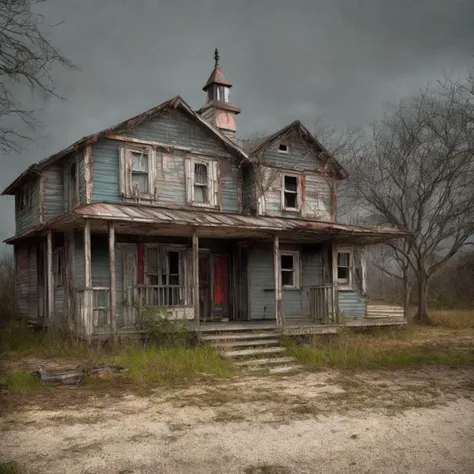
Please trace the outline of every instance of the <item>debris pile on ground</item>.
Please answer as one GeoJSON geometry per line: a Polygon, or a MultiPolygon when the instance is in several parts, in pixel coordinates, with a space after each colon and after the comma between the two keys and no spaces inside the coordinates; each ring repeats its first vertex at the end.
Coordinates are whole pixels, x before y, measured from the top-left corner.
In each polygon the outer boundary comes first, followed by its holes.
{"type": "Polygon", "coordinates": [[[71,370],[55,371],[48,371],[41,368],[37,371],[31,373],[34,375],[40,377],[41,382],[52,385],[77,385],[83,382],[85,376],[102,376],[106,374],[110,374],[122,372],[125,370],[123,366],[110,364],[112,365],[103,365],[91,367],[83,367],[81,366],[71,370]]]}

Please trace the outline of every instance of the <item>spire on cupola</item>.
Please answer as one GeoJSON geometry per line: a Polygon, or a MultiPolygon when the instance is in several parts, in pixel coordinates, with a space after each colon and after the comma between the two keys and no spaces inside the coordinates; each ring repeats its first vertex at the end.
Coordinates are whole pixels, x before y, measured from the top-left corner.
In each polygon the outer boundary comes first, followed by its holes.
{"type": "Polygon", "coordinates": [[[220,55],[216,47],[214,54],[214,68],[209,77],[203,89],[207,93],[205,105],[198,111],[202,117],[221,130],[226,135],[230,138],[235,138],[236,126],[235,116],[240,113],[240,109],[229,102],[229,92],[232,85],[225,76],[219,64],[220,55]]]}

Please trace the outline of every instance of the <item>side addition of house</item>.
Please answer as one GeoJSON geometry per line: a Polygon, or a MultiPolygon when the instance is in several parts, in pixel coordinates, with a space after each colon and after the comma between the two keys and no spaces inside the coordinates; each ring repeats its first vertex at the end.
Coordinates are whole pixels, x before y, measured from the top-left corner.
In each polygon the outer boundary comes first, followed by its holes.
{"type": "Polygon", "coordinates": [[[65,149],[27,168],[2,194],[15,195],[16,234],[6,241],[14,246],[16,277],[16,313],[46,325],[59,324],[87,338],[136,332],[138,318],[145,307],[165,307],[173,317],[189,321],[190,327],[198,331],[210,324],[230,324],[263,321],[280,328],[330,324],[367,318],[364,269],[360,248],[404,235],[397,229],[366,228],[337,224],[337,187],[347,173],[299,121],[292,122],[247,151],[236,136],[239,108],[230,102],[231,84],[222,71],[216,54],[214,69],[205,85],[205,104],[196,112],[180,97],[175,97],[139,115],[80,140],[65,149]]]}

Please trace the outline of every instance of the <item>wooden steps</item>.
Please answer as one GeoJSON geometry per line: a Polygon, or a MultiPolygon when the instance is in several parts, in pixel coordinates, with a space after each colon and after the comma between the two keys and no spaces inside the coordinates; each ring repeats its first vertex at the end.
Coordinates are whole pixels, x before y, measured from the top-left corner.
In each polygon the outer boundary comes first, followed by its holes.
{"type": "Polygon", "coordinates": [[[251,371],[260,371],[265,370],[272,374],[285,374],[297,371],[300,366],[296,363],[296,359],[292,357],[288,357],[284,355],[286,349],[281,346],[280,335],[278,331],[274,330],[253,332],[252,330],[242,331],[232,331],[226,330],[226,333],[207,333],[202,337],[202,341],[211,345],[225,357],[231,358],[236,366],[251,371]]]}
{"type": "Polygon", "coordinates": [[[370,302],[367,306],[366,315],[367,319],[371,319],[396,318],[404,318],[404,312],[403,307],[394,305],[386,305],[370,304],[370,302]]]}

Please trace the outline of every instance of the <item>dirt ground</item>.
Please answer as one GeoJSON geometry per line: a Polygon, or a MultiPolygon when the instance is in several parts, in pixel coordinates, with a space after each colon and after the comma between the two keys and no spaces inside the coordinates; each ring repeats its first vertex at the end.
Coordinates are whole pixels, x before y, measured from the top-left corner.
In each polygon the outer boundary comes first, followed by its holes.
{"type": "Polygon", "coordinates": [[[189,387],[156,390],[151,394],[88,390],[84,388],[57,388],[50,392],[18,399],[14,408],[8,408],[0,418],[0,454],[4,461],[15,460],[34,473],[210,473],[278,474],[299,473],[474,473],[474,368],[431,368],[427,369],[389,372],[341,373],[337,372],[303,373],[291,376],[239,376],[227,381],[203,383],[189,387]]]}

